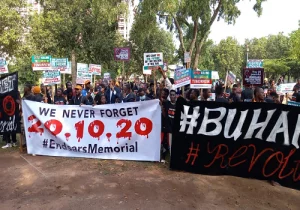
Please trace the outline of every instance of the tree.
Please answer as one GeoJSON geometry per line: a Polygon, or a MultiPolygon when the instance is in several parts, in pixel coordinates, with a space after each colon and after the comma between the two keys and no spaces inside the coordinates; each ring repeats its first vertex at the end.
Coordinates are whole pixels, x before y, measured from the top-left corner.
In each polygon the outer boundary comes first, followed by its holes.
{"type": "Polygon", "coordinates": [[[48,0],[41,2],[43,6],[43,12],[39,15],[33,16],[30,22],[31,26],[31,31],[29,41],[39,53],[62,57],[68,57],[72,59],[72,80],[75,84],[76,76],[76,63],[75,59],[80,62],[101,64],[104,69],[117,72],[118,65],[113,58],[113,48],[123,41],[117,33],[117,17],[120,15],[126,15],[126,6],[118,0],[96,0],[92,1],[70,0],[48,0]]]}
{"type": "MultiPolygon", "coordinates": [[[[156,15],[160,16],[160,21],[165,22],[169,29],[177,32],[180,43],[180,48],[183,53],[187,51],[192,55],[193,61],[192,59],[193,68],[196,69],[198,65],[202,48],[209,34],[212,24],[217,20],[223,19],[230,24],[234,23],[240,14],[237,4],[239,0],[235,1],[229,0],[195,0],[191,1],[185,0],[186,1],[178,0],[144,0],[141,5],[139,11],[143,17],[143,23],[144,27],[148,27],[150,22],[156,19],[156,15]],[[188,34],[193,34],[187,45],[184,40],[184,29],[189,30],[188,34]]],[[[260,16],[262,11],[262,2],[267,0],[257,0],[253,8],[260,16]]]]}
{"type": "Polygon", "coordinates": [[[25,27],[26,20],[24,16],[22,16],[22,10],[25,6],[25,1],[23,0],[0,0],[0,6],[1,4],[0,11],[0,56],[13,56],[21,41],[21,40],[25,27]]]}
{"type": "Polygon", "coordinates": [[[299,29],[291,33],[290,37],[291,45],[291,52],[290,50],[291,55],[293,58],[298,60],[299,62],[300,60],[300,27],[299,29]]]}
{"type": "Polygon", "coordinates": [[[141,27],[143,19],[138,15],[135,18],[135,22],[133,25],[130,35],[130,42],[132,46],[132,58],[131,63],[134,68],[129,73],[134,73],[141,74],[144,62],[143,54],[149,52],[162,52],[164,57],[164,61],[171,63],[175,60],[174,56],[175,48],[172,36],[170,32],[160,29],[156,21],[153,21],[153,24],[149,25],[149,27],[141,27]]]}
{"type": "Polygon", "coordinates": [[[222,40],[220,41],[219,45],[217,45],[214,51],[214,55],[216,67],[217,71],[218,70],[221,77],[225,78],[225,76],[227,71],[232,71],[235,75],[240,75],[243,61],[243,54],[242,49],[237,40],[231,37],[226,38],[228,39],[222,40]]]}
{"type": "Polygon", "coordinates": [[[216,49],[217,51],[217,46],[215,45],[214,44],[212,40],[207,40],[205,44],[203,46],[201,59],[199,63],[198,68],[201,69],[215,70],[216,68],[214,56],[215,54],[216,49]]]}

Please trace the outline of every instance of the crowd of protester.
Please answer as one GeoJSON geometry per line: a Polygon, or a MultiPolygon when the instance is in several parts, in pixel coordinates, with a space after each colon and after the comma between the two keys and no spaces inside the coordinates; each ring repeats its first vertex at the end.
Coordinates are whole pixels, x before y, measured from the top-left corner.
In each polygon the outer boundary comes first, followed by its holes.
{"type": "MultiPolygon", "coordinates": [[[[165,73],[160,68],[159,70],[163,79],[161,82],[156,82],[156,89],[153,80],[148,83],[142,82],[137,78],[132,82],[124,82],[120,80],[117,81],[113,79],[96,81],[93,87],[91,81],[87,80],[83,86],[78,84],[73,88],[72,82],[67,82],[64,88],[57,88],[53,97],[51,87],[42,85],[38,86],[25,85],[23,99],[28,100],[58,105],[89,105],[91,106],[109,104],[145,101],[159,98],[162,112],[161,142],[162,144],[162,162],[165,162],[166,155],[170,152],[173,122],[175,114],[176,99],[180,96],[184,97],[188,101],[213,101],[225,103],[255,102],[276,103],[281,104],[284,98],[276,93],[276,86],[284,83],[283,76],[278,80],[276,85],[274,80],[265,80],[263,87],[257,87],[245,86],[242,90],[240,82],[225,85],[223,81],[219,80],[213,85],[211,89],[190,89],[188,85],[183,88],[174,89],[174,79],[166,77],[165,73]],[[214,92],[215,98],[211,97],[214,92]]],[[[286,100],[291,100],[300,102],[300,78],[294,88],[294,95],[285,95],[286,100]]],[[[3,148],[15,146],[16,140],[15,136],[5,137],[7,144],[3,148]]],[[[22,112],[21,107],[19,112],[22,112]]]]}

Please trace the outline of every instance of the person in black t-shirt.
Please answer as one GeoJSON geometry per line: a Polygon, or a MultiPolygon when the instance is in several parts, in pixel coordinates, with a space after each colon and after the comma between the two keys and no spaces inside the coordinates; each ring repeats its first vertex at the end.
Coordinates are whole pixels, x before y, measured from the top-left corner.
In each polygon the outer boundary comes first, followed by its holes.
{"type": "Polygon", "coordinates": [[[82,105],[94,105],[94,100],[91,94],[92,94],[90,91],[86,93],[88,94],[82,98],[81,106],[82,105]]]}
{"type": "Polygon", "coordinates": [[[54,97],[54,104],[59,105],[66,105],[67,102],[65,98],[62,94],[62,89],[60,88],[58,88],[55,96],[54,97]]]}
{"type": "Polygon", "coordinates": [[[200,95],[200,91],[197,89],[191,89],[190,96],[190,101],[198,101],[200,95]]]}
{"type": "MultiPolygon", "coordinates": [[[[174,121],[176,105],[176,92],[175,90],[171,90],[169,93],[170,100],[171,101],[167,100],[162,101],[162,158],[161,162],[165,162],[165,158],[168,151],[170,151],[170,155],[171,153],[171,148],[172,134],[172,130],[174,121]]],[[[166,90],[162,91],[165,92],[165,91],[166,90]]],[[[168,92],[167,90],[166,93],[168,92]]]]}
{"type": "Polygon", "coordinates": [[[224,103],[229,103],[227,99],[225,98],[224,97],[224,92],[223,87],[219,85],[220,86],[216,86],[215,91],[216,96],[216,100],[214,101],[224,103]]]}
{"type": "Polygon", "coordinates": [[[243,102],[251,102],[254,96],[254,93],[251,87],[250,86],[246,86],[244,90],[242,91],[241,98],[243,102]]]}

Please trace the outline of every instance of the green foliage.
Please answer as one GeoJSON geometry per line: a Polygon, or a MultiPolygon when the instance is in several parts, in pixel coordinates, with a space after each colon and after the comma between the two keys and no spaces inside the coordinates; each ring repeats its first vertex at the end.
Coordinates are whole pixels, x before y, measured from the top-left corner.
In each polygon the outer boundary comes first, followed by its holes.
{"type": "Polygon", "coordinates": [[[164,57],[164,61],[171,63],[175,60],[174,56],[175,48],[173,41],[172,34],[162,29],[160,29],[155,19],[152,24],[149,25],[149,27],[142,27],[143,16],[137,15],[133,26],[131,31],[130,38],[131,45],[132,51],[132,59],[130,62],[133,68],[131,69],[126,69],[131,73],[142,74],[142,71],[144,60],[143,54],[149,52],[162,52],[164,57]]]}
{"type": "Polygon", "coordinates": [[[297,30],[291,33],[290,38],[291,36],[291,56],[295,59],[297,59],[300,63],[300,29],[297,30]]]}
{"type": "Polygon", "coordinates": [[[290,69],[285,60],[281,59],[265,59],[264,62],[264,67],[266,74],[267,78],[271,78],[274,79],[278,77],[280,75],[284,75],[288,73],[289,69],[290,69]]]}
{"type": "MultiPolygon", "coordinates": [[[[230,0],[157,0],[144,0],[141,5],[139,11],[142,18],[143,19],[141,27],[149,27],[150,23],[156,20],[156,15],[158,15],[161,23],[165,23],[170,30],[176,32],[180,43],[181,57],[186,50],[192,54],[192,60],[193,68],[197,68],[198,66],[200,55],[204,44],[208,36],[212,25],[216,19],[223,19],[230,24],[234,24],[236,19],[240,16],[240,12],[237,6],[238,0],[234,1],[230,0]]],[[[256,0],[256,3],[253,9],[260,15],[262,11],[262,3],[266,0],[256,0]]]]}
{"type": "Polygon", "coordinates": [[[242,49],[237,40],[231,37],[226,38],[228,39],[222,40],[221,40],[218,46],[216,46],[214,53],[215,62],[216,66],[216,70],[218,70],[221,77],[225,78],[227,70],[232,72],[237,75],[240,75],[241,71],[241,67],[243,62],[243,54],[242,49]]]}
{"type": "Polygon", "coordinates": [[[25,6],[25,1],[23,0],[0,0],[0,52],[0,56],[6,55],[11,56],[13,56],[20,43],[22,35],[24,30],[25,23],[25,19],[26,18],[22,17],[20,9],[25,6]]]}
{"type": "MultiPolygon", "coordinates": [[[[17,44],[20,40],[20,36],[16,36],[13,32],[17,27],[21,34],[23,26],[18,25],[20,17],[11,7],[1,7],[0,27],[10,25],[14,27],[9,32],[13,39],[7,39],[0,31],[0,46],[4,46],[5,52],[10,54],[13,60],[8,68],[12,71],[19,71],[20,78],[20,82],[26,82],[37,83],[40,76],[39,72],[33,73],[31,67],[31,55],[48,54],[54,57],[66,57],[70,59],[73,51],[76,56],[76,62],[101,64],[104,72],[109,72],[113,75],[117,75],[117,72],[120,68],[120,64],[114,61],[113,48],[124,45],[124,41],[117,32],[117,17],[121,15],[126,16],[127,11],[125,3],[122,3],[118,0],[92,0],[88,1],[74,0],[47,0],[41,1],[42,9],[40,14],[35,13],[28,17],[25,27],[29,29],[29,34],[22,36],[23,40],[22,44],[17,44]]],[[[10,0],[0,0],[8,3],[6,4],[14,6],[13,2],[23,2],[20,0],[16,1],[10,0]]]]}

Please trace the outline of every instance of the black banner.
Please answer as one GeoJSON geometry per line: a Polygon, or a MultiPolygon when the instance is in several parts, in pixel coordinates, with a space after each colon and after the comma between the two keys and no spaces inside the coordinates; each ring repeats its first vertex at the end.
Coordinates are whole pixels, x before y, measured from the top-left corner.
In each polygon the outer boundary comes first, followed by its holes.
{"type": "Polygon", "coordinates": [[[14,133],[19,132],[20,128],[19,106],[19,103],[17,103],[18,95],[18,74],[17,72],[15,73],[9,74],[1,78],[0,79],[0,134],[14,133]]]}
{"type": "Polygon", "coordinates": [[[276,181],[282,185],[300,190],[300,160],[299,145],[300,123],[300,111],[299,107],[265,103],[240,103],[226,104],[215,102],[186,102],[183,98],[179,98],[176,107],[175,121],[172,144],[171,169],[187,171],[197,173],[215,175],[230,175],[276,181]]]}

